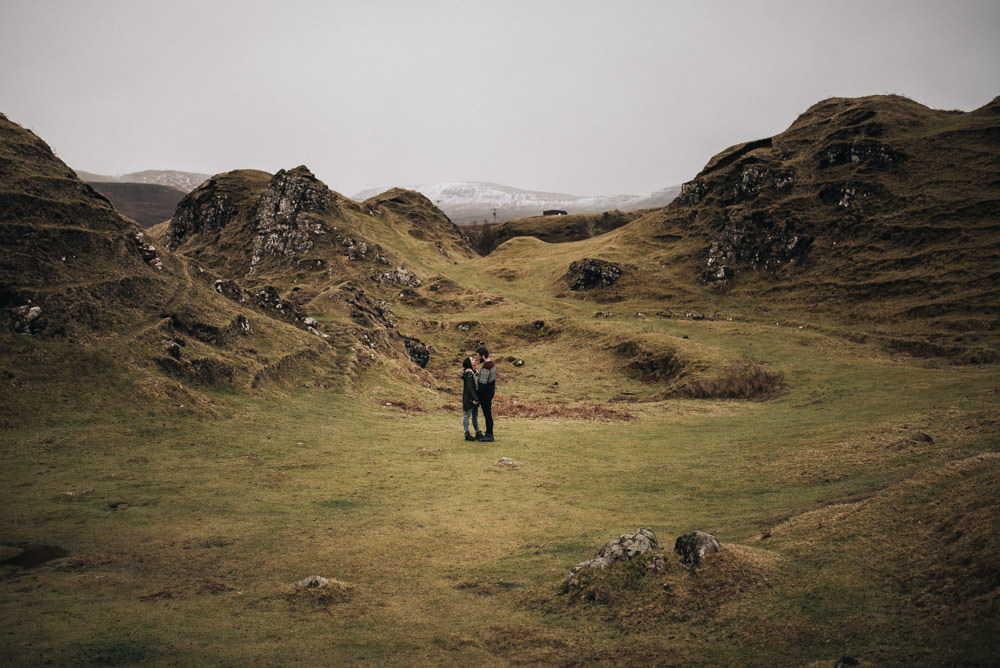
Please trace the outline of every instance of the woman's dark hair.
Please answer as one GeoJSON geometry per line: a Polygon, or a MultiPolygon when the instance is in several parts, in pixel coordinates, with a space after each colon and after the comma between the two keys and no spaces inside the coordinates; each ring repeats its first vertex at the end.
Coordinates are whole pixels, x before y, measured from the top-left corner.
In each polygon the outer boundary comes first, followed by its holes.
{"type": "Polygon", "coordinates": [[[473,369],[473,365],[470,357],[466,357],[463,361],[463,369],[473,369]]]}

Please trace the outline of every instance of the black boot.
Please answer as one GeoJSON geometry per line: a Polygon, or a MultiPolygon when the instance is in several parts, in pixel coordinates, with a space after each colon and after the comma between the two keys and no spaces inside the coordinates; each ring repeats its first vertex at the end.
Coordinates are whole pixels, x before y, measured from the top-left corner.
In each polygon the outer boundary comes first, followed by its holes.
{"type": "Polygon", "coordinates": [[[468,441],[473,441],[477,440],[476,438],[471,435],[467,430],[465,433],[465,440],[468,441]]]}
{"type": "Polygon", "coordinates": [[[481,439],[477,439],[485,442],[492,442],[494,441],[494,437],[492,433],[485,433],[487,434],[483,435],[481,439]]]}
{"type": "Polygon", "coordinates": [[[479,441],[483,441],[484,439],[484,433],[478,430],[477,429],[474,440],[479,441]]]}

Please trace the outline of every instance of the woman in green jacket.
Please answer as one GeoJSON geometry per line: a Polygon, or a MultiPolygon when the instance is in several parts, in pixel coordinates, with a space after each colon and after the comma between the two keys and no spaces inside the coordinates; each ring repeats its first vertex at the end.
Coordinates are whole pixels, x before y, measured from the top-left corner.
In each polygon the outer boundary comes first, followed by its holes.
{"type": "Polygon", "coordinates": [[[479,399],[477,393],[477,375],[474,369],[474,365],[470,357],[466,357],[463,361],[462,377],[463,381],[463,409],[464,413],[463,424],[466,441],[473,441],[482,436],[478,423],[478,411],[479,399]],[[476,432],[475,436],[470,434],[469,427],[470,415],[472,420],[473,427],[476,432]]]}

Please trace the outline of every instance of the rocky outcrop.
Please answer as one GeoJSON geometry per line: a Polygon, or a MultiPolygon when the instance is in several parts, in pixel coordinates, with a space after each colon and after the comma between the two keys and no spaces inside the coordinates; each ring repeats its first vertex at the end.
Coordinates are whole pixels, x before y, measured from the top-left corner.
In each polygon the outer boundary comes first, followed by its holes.
{"type": "Polygon", "coordinates": [[[407,287],[416,288],[421,286],[422,282],[418,279],[414,273],[399,265],[395,269],[387,271],[376,271],[370,277],[370,279],[386,287],[407,287]]]}
{"type": "MultiPolygon", "coordinates": [[[[214,282],[215,291],[240,304],[251,306],[270,315],[287,321],[302,327],[311,333],[322,338],[329,338],[319,330],[320,326],[318,321],[302,312],[296,304],[282,297],[275,286],[265,286],[252,290],[245,289],[236,282],[219,279],[214,282]]],[[[230,329],[245,335],[253,334],[252,328],[244,316],[239,316],[230,329]]]]}
{"type": "Polygon", "coordinates": [[[22,334],[32,334],[42,330],[45,326],[45,320],[42,316],[42,310],[39,306],[30,304],[18,306],[11,310],[12,325],[15,332],[22,334]]]}
{"type": "Polygon", "coordinates": [[[906,159],[905,153],[892,147],[879,142],[869,141],[859,141],[854,143],[840,142],[831,143],[823,147],[819,154],[819,164],[821,168],[826,168],[839,165],[865,166],[877,169],[882,169],[901,162],[906,159]]]}
{"type": "Polygon", "coordinates": [[[266,257],[273,256],[294,258],[312,249],[317,236],[327,234],[329,230],[324,221],[312,214],[339,210],[338,196],[331,191],[303,165],[289,171],[281,170],[275,174],[268,186],[257,201],[253,214],[256,225],[256,230],[249,273],[253,272],[266,257]]]}
{"type": "Polygon", "coordinates": [[[217,234],[235,220],[246,214],[247,208],[257,200],[261,188],[270,174],[253,170],[239,170],[213,176],[181,200],[170,220],[167,235],[167,248],[174,251],[197,234],[217,234]]]}
{"type": "Polygon", "coordinates": [[[430,358],[432,350],[422,342],[414,338],[404,337],[404,344],[408,354],[412,362],[422,368],[425,368],[430,358]]]}
{"type": "Polygon", "coordinates": [[[620,266],[612,262],[598,259],[585,258],[571,263],[567,273],[564,277],[568,282],[572,290],[579,291],[584,291],[597,288],[605,288],[614,284],[622,276],[622,270],[620,266]]]}
{"type": "Polygon", "coordinates": [[[799,230],[802,226],[798,219],[793,216],[778,218],[768,211],[755,211],[749,214],[742,208],[726,210],[719,234],[709,247],[705,268],[702,274],[702,282],[714,285],[723,285],[733,277],[737,269],[761,269],[773,272],[781,266],[795,261],[804,255],[810,246],[813,238],[799,230]]]}

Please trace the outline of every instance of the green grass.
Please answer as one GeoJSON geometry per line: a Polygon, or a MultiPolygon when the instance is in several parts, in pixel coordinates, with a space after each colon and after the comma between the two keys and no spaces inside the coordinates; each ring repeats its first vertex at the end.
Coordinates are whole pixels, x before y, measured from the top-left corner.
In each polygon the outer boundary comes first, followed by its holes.
{"type": "MultiPolygon", "coordinates": [[[[770,545],[760,533],[801,512],[867,497],[923,471],[996,446],[989,423],[997,381],[992,367],[944,368],[874,356],[865,347],[842,343],[819,347],[822,335],[807,330],[782,333],[762,324],[649,322],[640,326],[662,331],[681,326],[702,344],[755,355],[786,374],[790,391],[770,402],[672,400],[630,405],[632,423],[498,417],[497,443],[462,442],[459,411],[443,408],[453,399],[432,390],[388,386],[377,368],[356,383],[353,395],[306,389],[256,395],[216,394],[211,413],[181,401],[127,401],[129,377],[95,382],[84,394],[67,384],[42,393],[26,381],[5,420],[3,544],[10,555],[23,543],[61,545],[70,555],[32,569],[2,567],[0,607],[7,622],[2,645],[6,663],[402,663],[542,662],[676,656],[697,663],[833,662],[842,653],[867,651],[893,663],[885,648],[946,648],[945,656],[961,656],[944,634],[923,640],[905,630],[921,619],[920,611],[897,607],[892,570],[829,548],[859,538],[851,531],[819,541],[778,532],[770,545]],[[571,565],[591,557],[607,539],[648,524],[669,553],[674,536],[696,529],[710,531],[738,551],[722,573],[746,573],[746,555],[776,554],[771,588],[709,577],[705,595],[725,595],[719,609],[667,607],[651,580],[633,596],[649,608],[636,612],[617,599],[603,605],[568,601],[557,592],[571,565]],[[351,588],[342,600],[294,589],[294,583],[313,574],[344,581],[351,588]],[[919,446],[907,440],[919,428],[935,435],[935,446],[919,446]],[[408,410],[383,404],[408,392],[408,410]],[[495,466],[500,455],[514,459],[515,469],[495,466]]],[[[54,349],[12,369],[16,378],[43,378],[71,356],[54,349]]],[[[564,383],[580,382],[599,399],[616,390],[610,381],[587,383],[588,367],[563,368],[564,383]]],[[[690,575],[674,567],[664,576],[683,605],[696,605],[690,575]]],[[[540,397],[538,377],[508,375],[502,392],[540,397]]],[[[92,362],[83,354],[78,371],[93,376],[92,362]]]]}

